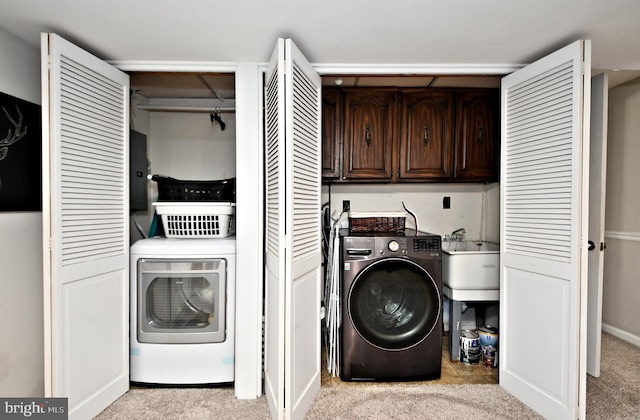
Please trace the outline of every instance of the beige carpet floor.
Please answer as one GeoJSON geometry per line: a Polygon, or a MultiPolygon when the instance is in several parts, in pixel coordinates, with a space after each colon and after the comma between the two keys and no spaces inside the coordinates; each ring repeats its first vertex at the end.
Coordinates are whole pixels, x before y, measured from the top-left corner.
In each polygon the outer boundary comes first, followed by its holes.
{"type": "MultiPolygon", "coordinates": [[[[323,386],[306,416],[307,420],[414,419],[535,419],[540,417],[497,385],[483,384],[441,385],[420,383],[382,383],[346,386],[323,386]]],[[[129,391],[95,418],[101,420],[111,419],[136,420],[152,419],[183,420],[222,419],[269,419],[270,415],[265,396],[252,400],[235,400],[232,387],[200,388],[136,388],[129,391]]],[[[640,419],[640,348],[605,333],[603,337],[601,377],[597,378],[587,377],[587,419],[640,419]]]]}
{"type": "Polygon", "coordinates": [[[587,375],[587,419],[614,419],[618,420],[629,419],[640,419],[640,347],[636,346],[609,334],[603,333],[602,344],[601,375],[597,378],[587,375]]]}

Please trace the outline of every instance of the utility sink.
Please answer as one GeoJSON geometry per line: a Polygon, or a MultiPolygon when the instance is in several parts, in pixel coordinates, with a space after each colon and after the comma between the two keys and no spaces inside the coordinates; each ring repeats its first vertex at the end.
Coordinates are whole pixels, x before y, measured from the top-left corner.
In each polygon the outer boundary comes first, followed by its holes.
{"type": "Polygon", "coordinates": [[[499,267],[500,245],[496,243],[464,240],[465,241],[442,241],[442,265],[443,295],[450,299],[449,308],[449,343],[451,360],[459,360],[460,340],[460,330],[459,326],[462,319],[462,302],[490,302],[499,301],[500,295],[499,289],[500,285],[499,267]]]}
{"type": "Polygon", "coordinates": [[[455,292],[456,290],[475,291],[499,290],[499,257],[500,247],[498,243],[466,240],[462,241],[442,241],[442,265],[443,285],[455,292]]]}

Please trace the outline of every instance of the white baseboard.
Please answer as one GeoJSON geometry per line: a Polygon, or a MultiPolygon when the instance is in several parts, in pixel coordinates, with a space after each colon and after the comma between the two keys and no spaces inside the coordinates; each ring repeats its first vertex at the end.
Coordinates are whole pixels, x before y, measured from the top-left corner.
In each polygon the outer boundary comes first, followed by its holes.
{"type": "Polygon", "coordinates": [[[632,334],[628,332],[612,326],[602,323],[602,330],[632,344],[640,347],[640,337],[632,334]]]}

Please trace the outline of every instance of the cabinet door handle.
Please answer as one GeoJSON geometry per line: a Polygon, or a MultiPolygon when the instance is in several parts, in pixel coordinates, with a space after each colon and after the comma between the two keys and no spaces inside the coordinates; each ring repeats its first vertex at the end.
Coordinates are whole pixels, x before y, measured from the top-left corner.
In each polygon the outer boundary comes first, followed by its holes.
{"type": "Polygon", "coordinates": [[[483,144],[484,140],[484,126],[481,124],[479,124],[478,127],[478,142],[479,144],[483,144]]]}
{"type": "Polygon", "coordinates": [[[424,146],[428,146],[430,139],[430,131],[428,125],[425,125],[424,128],[424,146]]]}
{"type": "Polygon", "coordinates": [[[366,127],[366,138],[365,136],[367,147],[369,147],[371,143],[370,125],[371,124],[367,124],[366,127]]]}

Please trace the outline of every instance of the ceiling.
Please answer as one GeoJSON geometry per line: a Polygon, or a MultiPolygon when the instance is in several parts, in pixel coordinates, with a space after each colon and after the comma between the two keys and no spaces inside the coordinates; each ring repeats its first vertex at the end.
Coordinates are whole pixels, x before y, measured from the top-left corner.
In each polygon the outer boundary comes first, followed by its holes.
{"type": "MultiPolygon", "coordinates": [[[[367,66],[385,66],[469,69],[468,74],[479,74],[485,69],[494,76],[499,68],[517,68],[578,39],[592,39],[592,65],[594,69],[617,70],[612,79],[614,84],[640,76],[640,0],[547,0],[529,1],[478,0],[436,1],[397,0],[393,2],[377,0],[328,0],[313,2],[294,0],[242,0],[221,2],[208,0],[188,0],[180,2],[165,0],[113,0],[97,2],[78,0],[38,0],[20,1],[0,0],[4,5],[0,18],[0,27],[39,48],[40,32],[54,32],[106,60],[145,62],[267,62],[278,37],[291,37],[313,65],[342,67],[367,66]]],[[[228,78],[210,77],[209,84],[217,90],[224,91],[229,87],[228,78]]],[[[344,86],[352,82],[344,76],[344,86]]],[[[365,80],[359,79],[357,83],[364,86],[365,80]]],[[[194,82],[204,86],[196,76],[194,82]]]]}

